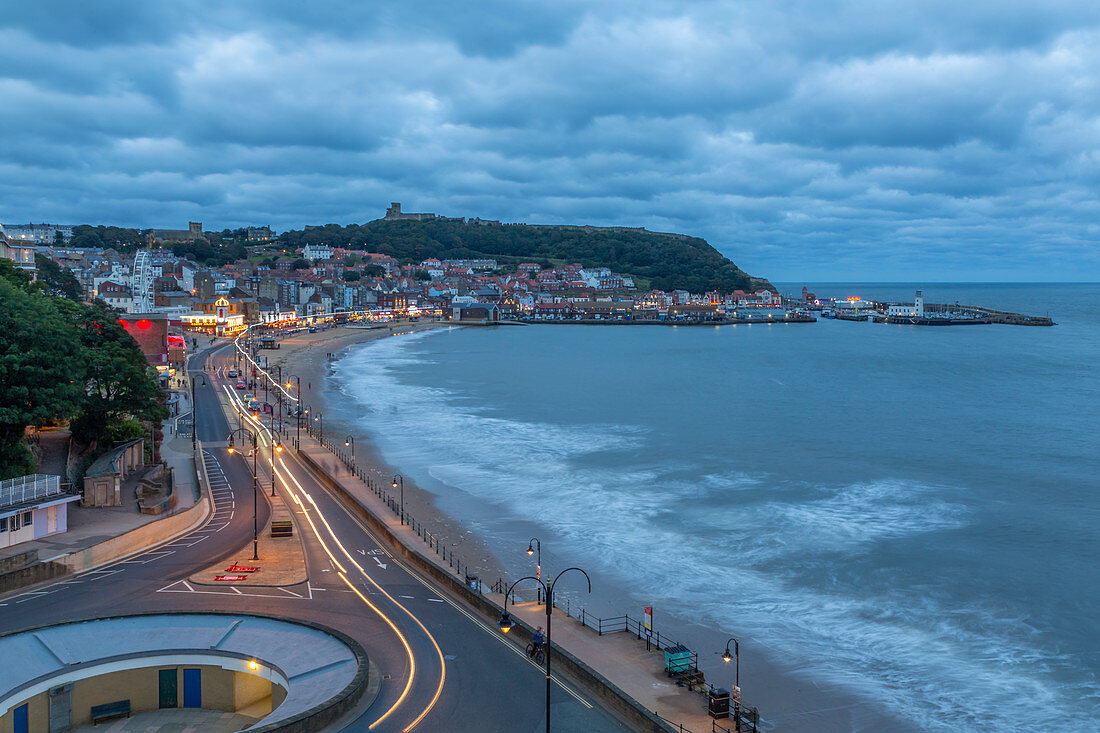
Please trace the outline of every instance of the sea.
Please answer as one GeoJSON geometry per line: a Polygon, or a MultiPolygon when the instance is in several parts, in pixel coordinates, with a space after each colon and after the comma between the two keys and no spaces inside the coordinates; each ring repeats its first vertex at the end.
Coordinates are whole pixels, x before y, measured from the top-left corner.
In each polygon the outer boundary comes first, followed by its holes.
{"type": "MultiPolygon", "coordinates": [[[[618,326],[546,325],[444,329],[363,344],[335,364],[329,388],[339,393],[344,417],[373,439],[384,459],[436,495],[439,507],[483,537],[514,578],[534,570],[525,552],[531,537],[539,537],[547,573],[579,565],[593,577],[593,597],[576,581],[562,597],[609,616],[653,606],[656,626],[675,638],[677,621],[713,630],[713,649],[699,650],[701,663],[714,670],[725,638],[737,636],[743,653],[818,689],[835,690],[859,710],[838,727],[856,729],[1004,731],[1024,728],[1096,731],[1100,722],[1100,284],[804,283],[818,296],[910,301],[920,287],[927,302],[969,304],[1054,318],[1056,327],[984,326],[924,327],[823,320],[809,324],[706,326],[618,326]]],[[[743,662],[740,682],[746,701],[769,700],[760,713],[775,730],[820,730],[825,719],[776,700],[743,662]]],[[[803,283],[777,285],[796,296],[803,283]]]]}

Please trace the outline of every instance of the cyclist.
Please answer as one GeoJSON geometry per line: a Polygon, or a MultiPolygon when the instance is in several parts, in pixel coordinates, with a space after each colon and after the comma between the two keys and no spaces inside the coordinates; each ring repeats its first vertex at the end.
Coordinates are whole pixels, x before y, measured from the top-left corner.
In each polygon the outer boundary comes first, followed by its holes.
{"type": "Polygon", "coordinates": [[[531,654],[532,658],[536,656],[541,649],[543,644],[544,644],[545,638],[543,631],[543,627],[538,626],[532,637],[532,644],[533,648],[531,654]]]}

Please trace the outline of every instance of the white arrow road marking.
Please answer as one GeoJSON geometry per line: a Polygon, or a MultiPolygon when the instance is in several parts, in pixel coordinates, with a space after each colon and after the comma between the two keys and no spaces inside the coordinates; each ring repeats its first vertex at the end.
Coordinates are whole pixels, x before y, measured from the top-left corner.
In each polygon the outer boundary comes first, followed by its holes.
{"type": "Polygon", "coordinates": [[[386,563],[382,563],[380,559],[376,556],[373,556],[373,558],[380,568],[384,570],[388,567],[386,563]]]}

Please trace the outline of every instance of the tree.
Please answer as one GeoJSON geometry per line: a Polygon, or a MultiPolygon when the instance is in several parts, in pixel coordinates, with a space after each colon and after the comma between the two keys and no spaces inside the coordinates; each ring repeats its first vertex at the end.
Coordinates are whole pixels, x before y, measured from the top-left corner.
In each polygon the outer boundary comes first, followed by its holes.
{"type": "Polygon", "coordinates": [[[160,422],[168,416],[162,401],[162,395],[151,370],[136,341],[120,326],[114,313],[99,305],[73,305],[66,314],[78,332],[83,350],[85,391],[79,405],[79,414],[70,427],[75,438],[86,443],[103,439],[111,442],[131,437],[133,419],[160,422]]]}
{"type": "Polygon", "coordinates": [[[369,277],[378,277],[385,274],[385,270],[382,266],[374,264],[363,266],[362,271],[363,275],[369,277]]]}
{"type": "Polygon", "coordinates": [[[79,301],[83,298],[84,290],[69,268],[63,268],[53,260],[40,254],[35,254],[35,262],[38,269],[39,281],[50,294],[79,301]]]}
{"type": "Polygon", "coordinates": [[[23,440],[26,427],[53,420],[63,420],[74,414],[81,396],[80,345],[75,333],[60,316],[56,303],[65,302],[41,294],[26,292],[4,276],[0,281],[0,385],[4,385],[0,392],[0,479],[34,472],[34,467],[23,440]]]}
{"type": "Polygon", "coordinates": [[[344,270],[342,274],[343,278],[346,282],[356,282],[360,280],[361,276],[360,272],[352,270],[344,270]]]}
{"type": "Polygon", "coordinates": [[[303,258],[298,258],[291,264],[291,269],[295,270],[304,269],[309,269],[311,266],[309,261],[303,258]]]}
{"type": "Polygon", "coordinates": [[[426,271],[422,269],[418,269],[414,271],[413,278],[419,281],[427,281],[431,280],[430,274],[426,271]]]}

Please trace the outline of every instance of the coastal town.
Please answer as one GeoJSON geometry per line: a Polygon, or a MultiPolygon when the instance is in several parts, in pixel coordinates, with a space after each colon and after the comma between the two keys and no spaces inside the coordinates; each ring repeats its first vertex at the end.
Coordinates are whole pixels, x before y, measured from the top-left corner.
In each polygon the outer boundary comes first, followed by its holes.
{"type": "MultiPolygon", "coordinates": [[[[189,222],[187,229],[148,229],[144,247],[128,253],[111,247],[72,247],[74,227],[57,225],[0,226],[0,254],[24,269],[34,270],[40,257],[73,274],[87,300],[99,299],[122,314],[158,314],[179,331],[227,336],[259,323],[282,327],[351,313],[371,321],[434,319],[474,324],[504,322],[634,324],[811,323],[818,317],[927,325],[978,324],[996,322],[1051,326],[1051,321],[981,308],[925,304],[919,291],[911,303],[879,303],[858,297],[820,298],[805,287],[797,297],[783,297],[774,289],[691,292],[684,290],[639,289],[631,275],[612,271],[609,267],[527,262],[507,266],[492,258],[430,259],[401,263],[391,255],[311,243],[291,253],[280,251],[271,227],[249,227],[222,234],[239,238],[245,257],[220,265],[204,264],[180,252],[178,246],[204,239],[203,223],[189,222]]],[[[395,203],[386,216],[403,219],[436,215],[394,213],[395,203]]]]}

